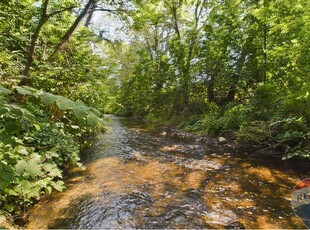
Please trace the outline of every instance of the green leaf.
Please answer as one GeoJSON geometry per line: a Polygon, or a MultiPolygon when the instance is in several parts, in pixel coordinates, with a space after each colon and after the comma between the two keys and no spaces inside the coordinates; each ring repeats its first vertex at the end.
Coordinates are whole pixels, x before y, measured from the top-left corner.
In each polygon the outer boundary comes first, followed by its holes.
{"type": "Polygon", "coordinates": [[[46,189],[46,193],[51,194],[52,188],[53,187],[47,186],[46,189]]]}
{"type": "Polygon", "coordinates": [[[52,182],[52,186],[57,190],[61,192],[61,190],[62,192],[64,188],[63,184],[65,183],[62,181],[58,181],[56,182],[52,182]]]}
{"type": "Polygon", "coordinates": [[[89,109],[88,107],[84,106],[75,106],[73,109],[73,111],[75,115],[79,120],[83,120],[83,118],[85,118],[88,113],[89,109]]]}
{"type": "Polygon", "coordinates": [[[39,164],[38,159],[31,159],[29,162],[28,166],[26,167],[26,171],[29,175],[33,177],[38,176],[42,176],[43,174],[41,170],[41,166],[39,164]]]}
{"type": "Polygon", "coordinates": [[[43,169],[47,172],[48,172],[52,171],[55,167],[55,165],[47,163],[43,165],[43,169]]]}
{"type": "Polygon", "coordinates": [[[32,186],[30,182],[26,180],[22,180],[24,181],[20,181],[20,184],[23,192],[26,194],[31,192],[32,186]]]}
{"type": "Polygon", "coordinates": [[[88,124],[92,126],[93,127],[97,126],[99,124],[100,120],[94,113],[90,112],[89,116],[88,114],[87,116],[87,120],[88,124]]]}
{"type": "Polygon", "coordinates": [[[43,91],[41,90],[36,89],[28,86],[24,86],[22,87],[25,91],[26,90],[32,93],[32,95],[39,95],[43,94],[43,91]]]}
{"type": "Polygon", "coordinates": [[[60,110],[64,110],[73,109],[74,105],[75,107],[75,102],[74,102],[69,99],[62,97],[58,97],[57,101],[56,102],[58,106],[58,107],[60,110]]]}
{"type": "Polygon", "coordinates": [[[33,124],[37,131],[41,130],[41,126],[38,124],[33,124]]]}
{"type": "Polygon", "coordinates": [[[40,97],[43,103],[48,105],[54,103],[57,99],[58,97],[57,96],[50,93],[42,93],[44,94],[40,95],[40,97]]]}
{"type": "Polygon", "coordinates": [[[95,108],[91,108],[91,110],[96,116],[100,116],[101,115],[100,111],[99,111],[95,108]]]}
{"type": "Polygon", "coordinates": [[[17,122],[17,124],[15,123],[7,123],[9,124],[5,124],[5,131],[9,134],[15,134],[20,132],[22,128],[21,127],[17,122]]]}
{"type": "Polygon", "coordinates": [[[8,193],[9,195],[14,196],[18,196],[21,194],[19,194],[13,190],[11,188],[8,193]]]}
{"type": "Polygon", "coordinates": [[[22,87],[18,86],[15,86],[12,88],[16,89],[19,94],[26,95],[32,95],[34,94],[30,91],[22,87]]]}
{"type": "Polygon", "coordinates": [[[11,172],[3,172],[1,176],[1,180],[3,180],[10,183],[11,182],[14,180],[14,174],[11,172]]]}
{"type": "Polygon", "coordinates": [[[26,112],[24,115],[25,119],[26,118],[32,123],[36,121],[36,117],[32,114],[30,112],[26,112]]]}
{"type": "Polygon", "coordinates": [[[16,116],[20,117],[24,114],[24,110],[20,107],[16,105],[10,104],[6,104],[7,108],[9,108],[12,114],[16,115],[16,116]]]}
{"type": "Polygon", "coordinates": [[[0,93],[5,94],[11,94],[12,92],[10,90],[0,86],[0,93]]]}
{"type": "Polygon", "coordinates": [[[1,181],[0,182],[0,190],[4,190],[8,187],[9,183],[9,182],[3,180],[1,181]]]}
{"type": "Polygon", "coordinates": [[[12,144],[15,142],[12,138],[12,135],[6,134],[1,134],[0,136],[0,140],[3,144],[7,145],[8,144],[12,144]]]}
{"type": "Polygon", "coordinates": [[[4,206],[4,209],[8,211],[9,213],[13,212],[14,208],[14,205],[12,204],[8,204],[4,206]]]}
{"type": "Polygon", "coordinates": [[[18,152],[19,153],[23,155],[28,155],[29,153],[26,147],[21,145],[22,146],[18,146],[16,149],[18,152]]]}
{"type": "Polygon", "coordinates": [[[0,108],[0,116],[8,112],[9,110],[6,108],[0,108]]]}
{"type": "Polygon", "coordinates": [[[47,163],[42,166],[44,170],[50,174],[50,176],[54,177],[58,177],[62,178],[62,176],[61,172],[57,167],[55,164],[51,164],[47,163]]]}
{"type": "Polygon", "coordinates": [[[28,166],[28,163],[24,160],[19,160],[15,166],[15,169],[18,175],[22,175],[28,166]]]}
{"type": "Polygon", "coordinates": [[[50,170],[50,175],[54,177],[57,177],[62,178],[62,175],[60,170],[56,167],[51,171],[50,170]]]}

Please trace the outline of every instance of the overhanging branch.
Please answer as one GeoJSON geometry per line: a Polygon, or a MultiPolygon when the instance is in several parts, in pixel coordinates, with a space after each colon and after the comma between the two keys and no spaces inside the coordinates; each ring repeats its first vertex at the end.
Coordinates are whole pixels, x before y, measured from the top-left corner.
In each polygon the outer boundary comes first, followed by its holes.
{"type": "Polygon", "coordinates": [[[51,17],[57,14],[67,11],[71,10],[77,7],[75,6],[69,6],[71,7],[67,7],[59,10],[54,11],[51,13],[47,15],[47,17],[51,17]]]}

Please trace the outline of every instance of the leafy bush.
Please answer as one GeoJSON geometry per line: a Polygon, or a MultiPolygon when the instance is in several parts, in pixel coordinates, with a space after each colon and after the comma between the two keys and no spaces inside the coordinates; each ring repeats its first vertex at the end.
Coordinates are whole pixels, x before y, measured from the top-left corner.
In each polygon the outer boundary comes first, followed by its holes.
{"type": "Polygon", "coordinates": [[[258,121],[246,122],[242,124],[239,130],[236,135],[239,142],[242,143],[252,144],[256,146],[267,146],[275,148],[281,148],[286,154],[282,159],[288,159],[296,156],[310,159],[310,153],[309,155],[310,147],[310,131],[306,123],[302,117],[291,117],[289,118],[277,118],[276,120],[262,121],[258,121]]]}
{"type": "Polygon", "coordinates": [[[274,126],[278,133],[276,137],[278,141],[285,144],[287,148],[287,154],[282,159],[288,159],[296,156],[310,159],[310,130],[304,118],[302,117],[288,117],[290,118],[285,118],[277,120],[272,122],[271,125],[274,126]]]}
{"type": "Polygon", "coordinates": [[[261,145],[265,145],[269,142],[272,137],[272,129],[271,131],[269,122],[261,121],[254,121],[247,123],[243,123],[240,127],[239,131],[236,133],[237,139],[239,142],[244,143],[249,143],[253,144],[257,146],[261,145]]]}
{"type": "Polygon", "coordinates": [[[60,191],[64,188],[62,178],[64,169],[73,166],[81,166],[79,163],[79,152],[82,146],[80,140],[83,134],[94,130],[100,124],[100,119],[96,114],[96,110],[88,107],[81,103],[72,101],[66,98],[48,93],[28,87],[13,87],[19,94],[13,95],[11,90],[1,87],[0,88],[0,189],[1,193],[0,198],[0,208],[10,212],[18,212],[22,206],[26,206],[30,204],[44,193],[49,193],[54,189],[60,191]],[[50,111],[61,111],[62,117],[57,117],[41,109],[54,106],[51,105],[57,106],[57,110],[54,109],[50,111]],[[20,106],[17,102],[17,96],[23,102],[20,106]],[[37,103],[32,103],[31,98],[37,103]]]}

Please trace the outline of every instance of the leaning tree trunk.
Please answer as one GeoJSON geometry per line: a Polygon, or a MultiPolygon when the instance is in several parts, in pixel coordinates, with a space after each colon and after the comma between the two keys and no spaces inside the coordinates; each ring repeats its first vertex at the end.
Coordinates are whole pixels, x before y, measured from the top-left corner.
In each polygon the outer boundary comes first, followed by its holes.
{"type": "Polygon", "coordinates": [[[56,10],[48,14],[47,11],[49,0],[45,0],[44,2],[38,24],[35,31],[31,37],[31,39],[29,49],[26,55],[26,62],[25,67],[22,73],[23,77],[20,82],[19,85],[31,85],[31,81],[30,72],[31,66],[33,63],[35,59],[34,53],[35,53],[36,44],[40,34],[41,30],[44,25],[51,17],[63,12],[69,10],[73,9],[76,6],[72,6],[68,7],[58,10],[56,10]]]}
{"type": "Polygon", "coordinates": [[[64,48],[72,35],[74,31],[75,31],[79,24],[82,20],[87,14],[92,5],[96,4],[96,0],[89,0],[83,10],[72,25],[68,30],[56,47],[54,51],[49,58],[49,61],[51,61],[55,58],[56,54],[61,52],[64,48]]]}
{"type": "Polygon", "coordinates": [[[31,80],[29,76],[29,72],[32,64],[34,60],[34,54],[36,43],[38,39],[40,32],[43,26],[47,21],[49,17],[47,14],[47,9],[49,1],[50,0],[45,0],[43,6],[40,19],[35,31],[31,38],[31,41],[29,49],[27,55],[25,67],[23,71],[23,76],[24,76],[20,82],[19,85],[29,85],[31,84],[31,80]]]}

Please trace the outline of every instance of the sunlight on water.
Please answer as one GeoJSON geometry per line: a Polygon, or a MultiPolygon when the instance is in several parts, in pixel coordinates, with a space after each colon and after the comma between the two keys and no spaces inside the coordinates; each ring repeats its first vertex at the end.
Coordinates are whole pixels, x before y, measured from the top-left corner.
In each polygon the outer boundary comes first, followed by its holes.
{"type": "Polygon", "coordinates": [[[237,155],[229,152],[213,152],[205,146],[186,142],[181,142],[167,135],[163,136],[161,130],[155,132],[142,123],[125,121],[121,123],[116,118],[112,118],[111,127],[106,134],[100,135],[94,147],[86,152],[85,162],[88,162],[86,171],[75,171],[67,181],[67,190],[62,193],[55,193],[42,199],[37,205],[28,212],[29,220],[27,228],[153,228],[223,228],[234,222],[238,222],[247,228],[304,228],[301,222],[294,215],[290,205],[289,196],[294,185],[300,178],[291,171],[285,172],[271,164],[263,165],[255,161],[245,160],[237,155]]]}

